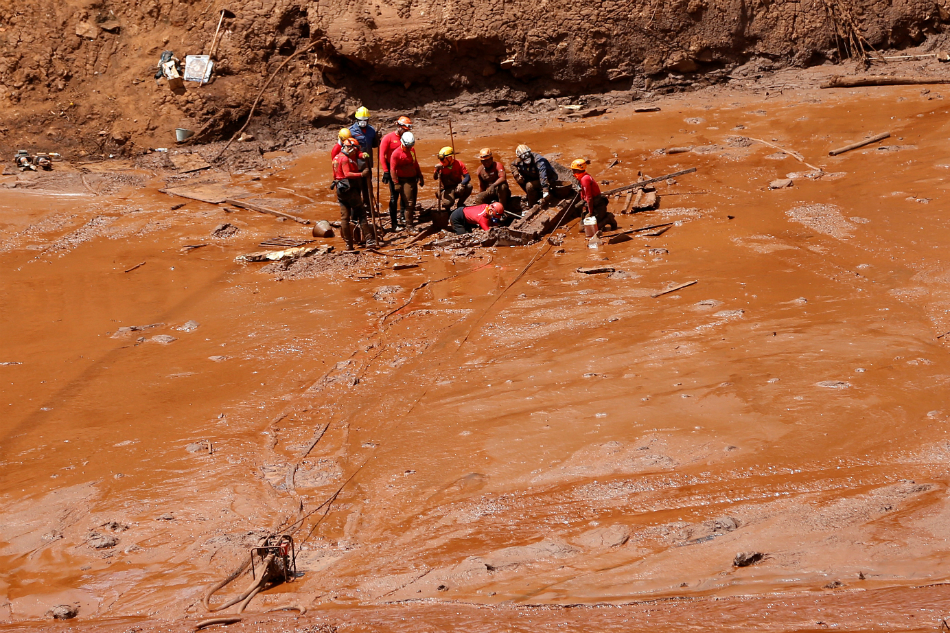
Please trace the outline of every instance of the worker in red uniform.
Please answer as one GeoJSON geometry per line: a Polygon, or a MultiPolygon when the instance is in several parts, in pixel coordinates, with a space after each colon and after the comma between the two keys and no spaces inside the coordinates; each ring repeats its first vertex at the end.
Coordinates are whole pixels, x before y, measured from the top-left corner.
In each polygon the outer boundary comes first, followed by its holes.
{"type": "Polygon", "coordinates": [[[340,152],[332,161],[334,181],[333,186],[336,190],[341,212],[341,231],[348,250],[354,250],[353,224],[358,224],[362,237],[365,241],[366,246],[371,248],[376,246],[375,235],[367,220],[366,209],[363,203],[361,186],[369,171],[368,163],[361,171],[357,166],[360,149],[359,143],[351,138],[344,141],[340,152]]]}
{"type": "Polygon", "coordinates": [[[352,134],[348,128],[342,128],[338,134],[338,141],[331,150],[331,162],[340,153],[342,149],[342,145],[345,140],[351,138],[352,134]]]}
{"type": "Polygon", "coordinates": [[[418,190],[418,186],[424,186],[424,177],[418,163],[414,149],[415,139],[412,132],[405,132],[400,139],[400,146],[393,151],[390,158],[390,174],[396,189],[400,195],[400,228],[413,228],[415,224],[415,213],[418,190]]]}
{"type": "Polygon", "coordinates": [[[436,168],[434,174],[434,180],[440,183],[440,196],[439,201],[441,209],[446,211],[462,206],[473,191],[473,187],[471,183],[471,177],[464,163],[455,158],[453,147],[446,146],[441,149],[438,155],[440,163],[436,168]]]}
{"type": "Polygon", "coordinates": [[[500,202],[504,207],[508,207],[508,202],[511,194],[503,164],[494,160],[492,150],[488,148],[482,148],[479,153],[479,158],[481,162],[476,174],[479,182],[479,189],[480,193],[477,197],[479,203],[486,203],[494,201],[500,202]]]}
{"type": "Polygon", "coordinates": [[[459,235],[471,232],[473,227],[477,227],[485,231],[489,230],[493,225],[499,224],[504,214],[504,207],[498,202],[456,208],[451,215],[451,221],[454,231],[459,235]]]}
{"type": "Polygon", "coordinates": [[[592,215],[596,218],[599,227],[610,227],[612,231],[617,228],[617,223],[613,214],[608,211],[608,198],[602,194],[598,184],[586,171],[587,160],[583,159],[575,159],[571,165],[571,169],[580,186],[580,198],[586,203],[586,210],[584,215],[592,215]]]}
{"type": "Polygon", "coordinates": [[[389,210],[392,231],[396,231],[398,226],[397,213],[399,195],[390,173],[390,161],[392,154],[400,145],[402,136],[407,132],[411,131],[412,125],[411,119],[406,116],[400,116],[396,123],[396,130],[384,136],[381,141],[379,149],[381,168],[383,169],[382,182],[388,185],[390,193],[389,210]]]}

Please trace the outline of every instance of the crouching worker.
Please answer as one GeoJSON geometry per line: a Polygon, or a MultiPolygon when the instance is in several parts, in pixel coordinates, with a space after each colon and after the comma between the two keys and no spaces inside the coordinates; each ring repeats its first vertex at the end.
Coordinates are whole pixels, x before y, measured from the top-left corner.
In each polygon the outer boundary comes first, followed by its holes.
{"type": "Polygon", "coordinates": [[[504,207],[498,202],[465,207],[460,207],[454,210],[451,215],[451,222],[455,233],[459,235],[469,233],[476,227],[486,231],[500,222],[504,214],[504,207]]]}
{"type": "Polygon", "coordinates": [[[608,211],[608,198],[602,194],[598,184],[586,171],[586,159],[575,159],[571,165],[572,172],[580,185],[580,196],[586,205],[584,216],[593,215],[597,220],[598,226],[602,228],[609,227],[611,231],[617,229],[617,223],[613,214],[608,211]]]}
{"type": "Polygon", "coordinates": [[[504,167],[502,163],[494,160],[492,150],[488,148],[482,148],[479,153],[480,165],[476,173],[479,183],[480,192],[478,202],[483,203],[497,201],[507,208],[509,199],[511,194],[504,167]]]}
{"type": "Polygon", "coordinates": [[[348,250],[354,250],[354,224],[359,226],[362,239],[364,239],[366,246],[371,248],[376,246],[375,235],[368,221],[362,195],[362,184],[370,171],[367,165],[362,171],[357,168],[360,152],[359,142],[351,138],[343,141],[341,152],[333,160],[334,182],[332,186],[336,191],[341,213],[341,231],[348,250]]]}
{"type": "Polygon", "coordinates": [[[516,181],[526,194],[528,206],[533,206],[540,201],[550,203],[551,188],[557,180],[557,173],[545,157],[535,152],[525,145],[519,145],[516,150],[517,160],[511,166],[516,181]]]}
{"type": "Polygon", "coordinates": [[[455,158],[453,147],[446,146],[440,150],[438,156],[440,164],[435,170],[434,179],[440,183],[441,193],[439,202],[442,209],[447,211],[457,207],[461,207],[472,193],[473,189],[470,175],[465,164],[455,158]]]}

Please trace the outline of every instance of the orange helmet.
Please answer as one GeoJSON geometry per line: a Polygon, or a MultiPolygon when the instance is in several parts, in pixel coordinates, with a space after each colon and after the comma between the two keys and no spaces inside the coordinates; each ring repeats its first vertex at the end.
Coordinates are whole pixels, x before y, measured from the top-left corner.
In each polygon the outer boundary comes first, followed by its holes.
{"type": "Polygon", "coordinates": [[[486,210],[488,215],[493,218],[497,218],[501,217],[504,213],[504,209],[503,205],[499,202],[492,202],[486,210]]]}
{"type": "Polygon", "coordinates": [[[581,172],[586,171],[586,167],[587,161],[584,159],[575,159],[571,164],[571,171],[577,171],[581,172]]]}
{"type": "Polygon", "coordinates": [[[493,158],[493,154],[491,148],[483,148],[479,151],[478,158],[481,159],[489,159],[493,158]]]}
{"type": "Polygon", "coordinates": [[[357,140],[352,138],[349,138],[342,141],[342,152],[349,153],[360,148],[359,144],[357,140]]]}
{"type": "Polygon", "coordinates": [[[410,118],[406,116],[400,116],[397,121],[397,126],[402,127],[408,129],[412,129],[412,122],[410,118]]]}

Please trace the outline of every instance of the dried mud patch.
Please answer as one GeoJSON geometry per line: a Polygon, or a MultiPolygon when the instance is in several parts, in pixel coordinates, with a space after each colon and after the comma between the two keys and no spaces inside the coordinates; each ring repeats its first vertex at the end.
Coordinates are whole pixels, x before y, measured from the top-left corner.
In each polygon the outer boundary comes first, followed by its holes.
{"type": "Polygon", "coordinates": [[[849,238],[855,228],[853,224],[846,219],[837,206],[828,204],[809,204],[796,207],[786,212],[787,216],[793,221],[801,224],[819,233],[838,239],[844,239],[849,238]]]}
{"type": "Polygon", "coordinates": [[[293,260],[276,262],[262,267],[261,272],[274,275],[279,281],[304,279],[325,278],[339,282],[346,278],[360,275],[372,278],[384,265],[386,257],[369,251],[359,251],[355,252],[334,252],[305,257],[293,260]]]}

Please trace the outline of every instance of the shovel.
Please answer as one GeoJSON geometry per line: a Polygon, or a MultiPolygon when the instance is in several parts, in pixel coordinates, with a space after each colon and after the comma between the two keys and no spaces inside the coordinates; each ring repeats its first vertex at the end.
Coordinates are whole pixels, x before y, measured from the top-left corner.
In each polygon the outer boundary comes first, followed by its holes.
{"type": "Polygon", "coordinates": [[[222,9],[216,31],[214,36],[212,42],[209,54],[209,58],[213,58],[218,44],[219,43],[218,38],[223,21],[225,17],[232,18],[236,17],[234,13],[226,9],[222,9]]]}

